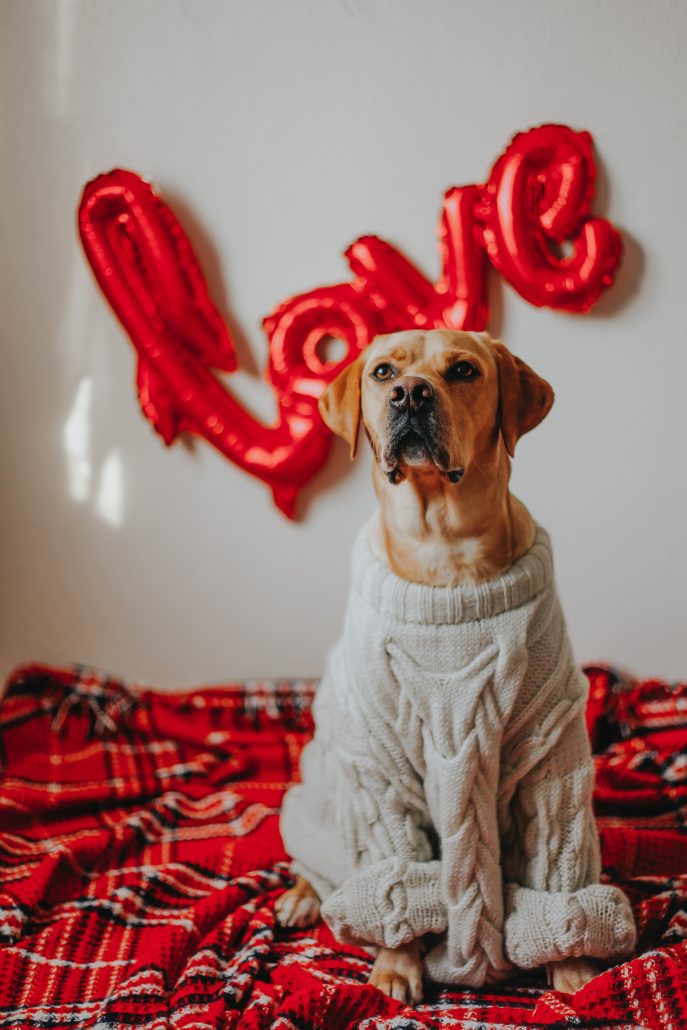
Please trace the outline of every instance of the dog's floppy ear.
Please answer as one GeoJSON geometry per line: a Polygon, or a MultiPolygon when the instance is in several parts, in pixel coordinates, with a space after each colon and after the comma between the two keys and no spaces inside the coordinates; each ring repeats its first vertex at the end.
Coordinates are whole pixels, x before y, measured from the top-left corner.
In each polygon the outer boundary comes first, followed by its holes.
{"type": "Polygon", "coordinates": [[[510,352],[506,346],[499,342],[491,341],[498,368],[500,397],[499,398],[499,414],[501,431],[508,454],[513,458],[516,441],[523,435],[538,425],[548,413],[554,401],[554,393],[550,384],[540,377],[524,362],[510,352]]]}
{"type": "Polygon", "coordinates": [[[328,387],[319,399],[318,405],[323,421],[332,431],[347,441],[350,447],[351,460],[356,456],[359,427],[361,418],[361,379],[364,360],[361,355],[344,369],[328,387]]]}

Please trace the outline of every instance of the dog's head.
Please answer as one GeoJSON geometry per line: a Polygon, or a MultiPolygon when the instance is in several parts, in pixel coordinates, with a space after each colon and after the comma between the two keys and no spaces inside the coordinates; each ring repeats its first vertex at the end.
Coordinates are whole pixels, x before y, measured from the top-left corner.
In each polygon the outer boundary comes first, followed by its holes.
{"type": "Polygon", "coordinates": [[[380,468],[392,483],[399,482],[411,468],[435,469],[457,483],[473,461],[502,442],[511,457],[518,438],[541,422],[553,403],[552,387],[498,341],[493,341],[487,334],[446,330],[408,331],[380,336],[329,386],[320,400],[320,411],[327,426],[350,443],[352,458],[356,453],[359,425],[362,420],[380,468]]]}

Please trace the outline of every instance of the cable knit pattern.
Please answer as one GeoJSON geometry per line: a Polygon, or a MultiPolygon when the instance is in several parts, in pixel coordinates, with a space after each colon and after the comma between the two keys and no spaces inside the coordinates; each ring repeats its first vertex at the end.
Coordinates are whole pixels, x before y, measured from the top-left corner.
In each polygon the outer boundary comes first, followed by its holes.
{"type": "Polygon", "coordinates": [[[632,950],[635,932],[628,900],[617,888],[601,885],[598,839],[591,804],[593,766],[583,718],[587,683],[573,661],[555,589],[549,536],[539,527],[533,547],[497,580],[449,589],[413,584],[394,575],[372,555],[365,526],[354,545],[351,592],[342,636],[333,651],[315,701],[316,734],[302,756],[302,782],[286,793],[281,829],[296,870],[309,878],[324,900],[322,915],[341,940],[395,946],[427,932],[447,932],[445,938],[426,955],[425,964],[432,979],[476,986],[502,979],[516,966],[527,968],[571,955],[614,957],[632,950]]]}

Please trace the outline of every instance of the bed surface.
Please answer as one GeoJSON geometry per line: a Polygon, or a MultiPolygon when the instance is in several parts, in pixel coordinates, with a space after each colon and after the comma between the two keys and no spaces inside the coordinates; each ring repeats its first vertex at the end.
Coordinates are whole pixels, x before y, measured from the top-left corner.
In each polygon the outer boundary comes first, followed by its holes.
{"type": "Polygon", "coordinates": [[[432,989],[417,1010],[387,999],[366,983],[372,960],[363,950],[338,944],[322,922],[309,931],[282,930],[274,921],[274,901],[291,882],[278,830],[278,809],[286,787],[297,775],[299,754],[310,733],[314,681],[242,682],[177,694],[134,688],[88,669],[29,666],[14,673],[0,711],[0,1030],[140,1027],[149,1030],[337,1028],[488,1028],[558,1026],[684,1028],[687,1016],[687,684],[624,681],[609,667],[586,667],[591,686],[587,717],[597,770],[596,805],[606,880],[622,886],[632,902],[639,929],[637,957],[607,970],[573,997],[549,991],[540,972],[524,975],[497,990],[432,989]]]}

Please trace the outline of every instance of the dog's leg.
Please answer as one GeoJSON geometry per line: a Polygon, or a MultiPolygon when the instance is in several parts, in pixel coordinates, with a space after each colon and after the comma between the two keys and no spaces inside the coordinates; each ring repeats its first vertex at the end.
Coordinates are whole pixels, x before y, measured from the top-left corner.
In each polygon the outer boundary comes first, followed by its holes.
{"type": "Polygon", "coordinates": [[[554,989],[561,992],[573,994],[600,973],[600,969],[596,963],[586,957],[571,957],[560,961],[545,964],[549,982],[554,989]]]}
{"type": "Polygon", "coordinates": [[[390,997],[401,1002],[417,1004],[422,1001],[422,958],[419,938],[393,949],[383,947],[379,950],[368,982],[390,997]]]}
{"type": "Polygon", "coordinates": [[[291,927],[306,928],[311,926],[317,921],[320,911],[320,899],[311,884],[303,877],[298,876],[294,887],[288,890],[278,898],[275,904],[275,911],[278,922],[284,927],[291,927]]]}

